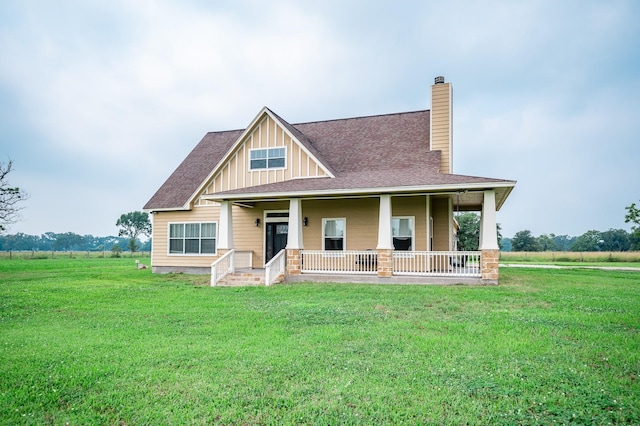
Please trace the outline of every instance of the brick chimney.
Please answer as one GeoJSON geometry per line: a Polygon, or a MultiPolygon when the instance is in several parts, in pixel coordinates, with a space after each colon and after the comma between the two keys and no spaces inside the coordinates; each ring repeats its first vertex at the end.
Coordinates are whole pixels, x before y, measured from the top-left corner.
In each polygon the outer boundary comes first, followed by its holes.
{"type": "Polygon", "coordinates": [[[441,150],[441,158],[440,173],[453,173],[453,157],[452,134],[452,88],[451,83],[445,83],[444,76],[437,76],[431,88],[430,137],[430,146],[431,150],[441,150]]]}

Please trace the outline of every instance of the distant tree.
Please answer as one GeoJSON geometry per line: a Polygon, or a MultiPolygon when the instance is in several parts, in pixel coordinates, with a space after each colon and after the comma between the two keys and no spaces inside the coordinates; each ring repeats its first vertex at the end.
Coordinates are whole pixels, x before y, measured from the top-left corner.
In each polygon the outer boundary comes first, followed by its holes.
{"type": "Polygon", "coordinates": [[[56,238],[52,248],[58,251],[62,251],[81,250],[84,243],[84,237],[78,234],[71,232],[56,234],[56,238]]]}
{"type": "Polygon", "coordinates": [[[11,187],[8,181],[8,175],[13,169],[13,163],[10,159],[7,163],[0,163],[0,233],[6,231],[8,225],[10,225],[16,222],[20,219],[19,212],[22,208],[18,204],[27,199],[29,195],[18,187],[11,187]]]}
{"type": "Polygon", "coordinates": [[[536,239],[529,230],[524,230],[516,233],[511,240],[512,251],[541,251],[537,243],[536,239]]]}
{"type": "Polygon", "coordinates": [[[596,230],[590,230],[578,237],[570,249],[572,251],[599,251],[603,240],[601,232],[596,230]]]}
{"type": "Polygon", "coordinates": [[[636,206],[636,203],[633,203],[629,206],[625,207],[627,213],[625,216],[625,223],[632,223],[632,231],[630,237],[630,250],[640,250],[640,208],[636,206]]]}
{"type": "Polygon", "coordinates": [[[458,241],[458,250],[463,251],[477,251],[479,246],[480,226],[480,218],[476,213],[468,212],[457,216],[457,220],[459,225],[459,229],[457,237],[458,241]]]}
{"type": "Polygon", "coordinates": [[[117,258],[121,257],[122,250],[118,244],[114,244],[111,249],[112,253],[111,257],[117,258]]]}
{"type": "Polygon", "coordinates": [[[554,241],[559,251],[568,251],[575,241],[577,237],[573,237],[566,235],[558,235],[550,234],[550,236],[554,241]]]}
{"type": "Polygon", "coordinates": [[[121,228],[119,231],[119,236],[124,236],[129,238],[128,245],[132,253],[135,252],[138,246],[136,240],[141,235],[149,236],[151,232],[151,225],[148,214],[145,212],[135,211],[126,214],[122,214],[115,224],[121,228]]]}
{"type": "Polygon", "coordinates": [[[553,234],[549,235],[545,234],[536,237],[536,243],[540,251],[558,251],[559,247],[553,238],[553,234]]]}
{"type": "Polygon", "coordinates": [[[601,238],[599,248],[602,251],[628,251],[631,246],[631,242],[629,233],[623,229],[608,229],[610,230],[601,233],[601,238]]]}
{"type": "Polygon", "coordinates": [[[501,250],[509,252],[512,251],[512,247],[511,238],[502,238],[500,244],[501,250]]]}

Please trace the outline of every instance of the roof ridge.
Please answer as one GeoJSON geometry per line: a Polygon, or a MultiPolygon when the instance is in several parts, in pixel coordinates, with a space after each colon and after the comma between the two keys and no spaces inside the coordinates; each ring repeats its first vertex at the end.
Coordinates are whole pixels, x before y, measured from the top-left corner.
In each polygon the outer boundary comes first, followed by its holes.
{"type": "Polygon", "coordinates": [[[400,112],[392,113],[385,113],[368,115],[351,117],[330,119],[295,123],[291,123],[292,126],[311,124],[331,122],[340,121],[344,121],[361,119],[370,118],[381,117],[385,117],[399,115],[404,115],[420,113],[429,112],[431,109],[425,109],[419,110],[400,112]]]}

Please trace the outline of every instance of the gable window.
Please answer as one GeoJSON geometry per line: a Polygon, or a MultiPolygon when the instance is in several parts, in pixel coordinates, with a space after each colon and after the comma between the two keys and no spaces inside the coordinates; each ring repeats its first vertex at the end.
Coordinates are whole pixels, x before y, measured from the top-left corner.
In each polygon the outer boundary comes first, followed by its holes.
{"type": "Polygon", "coordinates": [[[414,247],[413,243],[414,239],[414,217],[392,217],[392,233],[394,249],[400,251],[413,251],[414,247]]]}
{"type": "Polygon", "coordinates": [[[171,223],[169,226],[169,254],[216,254],[216,246],[217,224],[214,222],[206,222],[204,223],[171,223]]]}
{"type": "Polygon", "coordinates": [[[342,218],[329,218],[327,219],[323,219],[323,250],[330,251],[345,251],[345,239],[346,219],[342,218]]]}
{"type": "Polygon", "coordinates": [[[250,170],[276,169],[281,168],[285,168],[286,151],[286,147],[275,148],[255,149],[250,150],[250,170]]]}

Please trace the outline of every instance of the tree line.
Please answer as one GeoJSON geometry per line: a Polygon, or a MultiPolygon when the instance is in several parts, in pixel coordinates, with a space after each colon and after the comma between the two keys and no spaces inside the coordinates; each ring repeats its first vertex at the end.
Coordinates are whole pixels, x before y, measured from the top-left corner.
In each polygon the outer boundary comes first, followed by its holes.
{"type": "MultiPolygon", "coordinates": [[[[518,232],[511,238],[503,238],[498,224],[498,241],[501,251],[576,251],[580,252],[601,251],[625,251],[640,250],[640,208],[634,203],[626,208],[625,223],[632,223],[631,232],[621,229],[610,229],[606,231],[590,230],[579,236],[544,234],[535,237],[530,230],[523,230],[518,232]]],[[[480,216],[475,213],[464,213],[456,216],[459,227],[457,238],[458,250],[478,250],[478,246],[480,231],[480,216]]]]}
{"type": "Polygon", "coordinates": [[[640,250],[640,239],[636,238],[633,233],[628,232],[623,229],[610,229],[606,231],[590,230],[579,236],[575,236],[548,234],[542,234],[538,236],[534,236],[529,230],[518,231],[513,238],[503,240],[503,251],[529,251],[533,252],[546,251],[565,251],[588,252],[605,251],[609,252],[614,251],[623,251],[640,250]]]}
{"type": "MultiPolygon", "coordinates": [[[[130,238],[127,236],[118,237],[114,236],[98,237],[91,235],[80,235],[72,232],[60,233],[49,232],[39,235],[30,235],[22,233],[0,235],[0,251],[91,251],[95,252],[102,251],[112,251],[117,246],[116,250],[122,250],[131,249],[130,238]]],[[[135,250],[144,251],[151,251],[151,239],[143,242],[136,238],[136,246],[135,250]]]]}

